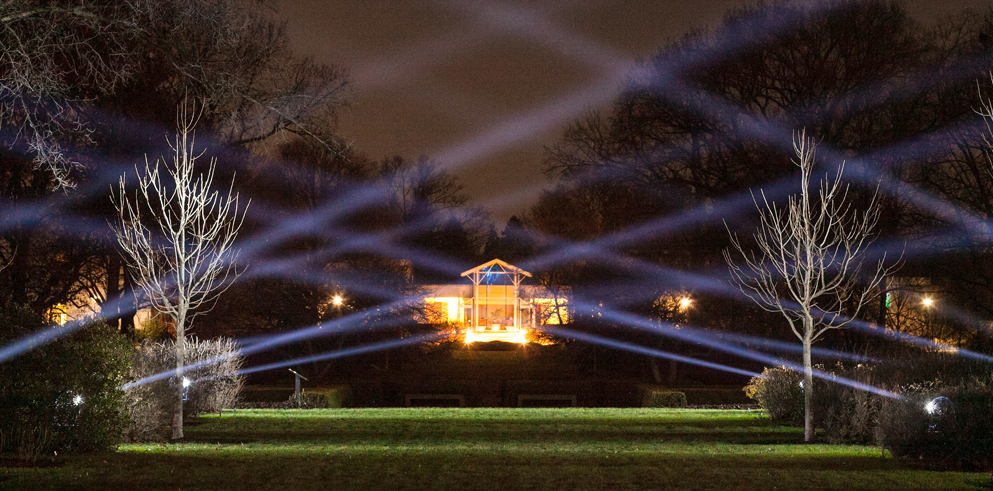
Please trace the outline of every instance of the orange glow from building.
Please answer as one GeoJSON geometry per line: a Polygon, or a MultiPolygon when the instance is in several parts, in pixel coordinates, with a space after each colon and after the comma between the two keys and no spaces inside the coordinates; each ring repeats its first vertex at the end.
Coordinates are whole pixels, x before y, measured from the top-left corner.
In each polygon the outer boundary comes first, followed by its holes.
{"type": "Polygon", "coordinates": [[[437,304],[444,303],[445,307],[444,311],[445,317],[444,321],[452,323],[457,323],[464,322],[462,311],[462,299],[458,297],[433,297],[424,299],[428,303],[432,303],[437,304]]]}
{"type": "Polygon", "coordinates": [[[481,342],[500,341],[510,343],[527,344],[526,330],[522,329],[516,331],[512,330],[500,331],[475,331],[471,330],[466,332],[465,337],[465,343],[470,344],[476,342],[481,342]]]}
{"type": "Polygon", "coordinates": [[[565,299],[539,298],[535,298],[530,301],[542,311],[541,318],[539,322],[543,324],[554,325],[565,324],[569,322],[568,310],[565,299]]]}

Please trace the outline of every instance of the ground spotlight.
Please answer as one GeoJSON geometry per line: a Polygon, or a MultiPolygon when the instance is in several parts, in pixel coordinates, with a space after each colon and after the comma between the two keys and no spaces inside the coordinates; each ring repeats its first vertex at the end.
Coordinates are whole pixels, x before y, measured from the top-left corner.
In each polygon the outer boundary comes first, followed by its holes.
{"type": "Polygon", "coordinates": [[[924,410],[930,415],[942,415],[951,410],[952,404],[951,400],[944,396],[940,396],[931,400],[924,406],[924,410]]]}

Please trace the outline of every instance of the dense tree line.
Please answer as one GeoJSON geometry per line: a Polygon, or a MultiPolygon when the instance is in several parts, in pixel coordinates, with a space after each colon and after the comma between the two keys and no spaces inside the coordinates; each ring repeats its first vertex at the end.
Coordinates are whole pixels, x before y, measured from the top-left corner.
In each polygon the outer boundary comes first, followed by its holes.
{"type": "MultiPolygon", "coordinates": [[[[641,65],[609,110],[593,112],[570,125],[562,139],[549,150],[548,170],[559,182],[528,212],[527,223],[541,235],[540,247],[558,275],[550,281],[577,286],[580,298],[599,299],[586,316],[597,319],[599,303],[656,318],[666,318],[657,301],[665,291],[689,291],[712,299],[705,325],[764,334],[770,320],[722,292],[728,274],[719,253],[728,247],[729,232],[755,229],[751,192],[763,191],[775,200],[795,191],[795,168],[790,161],[791,133],[804,128],[829,152],[820,162],[826,172],[845,159],[862,174],[855,184],[869,193],[880,181],[884,192],[880,230],[884,243],[911,243],[904,275],[926,275],[952,299],[983,315],[990,308],[988,230],[977,227],[976,217],[989,217],[990,167],[982,137],[985,127],[975,111],[982,106],[976,82],[987,91],[993,62],[993,12],[960,13],[924,26],[894,3],[838,1],[811,5],[783,2],[741,9],[730,13],[718,29],[693,31],[641,65]],[[911,185],[957,206],[963,211],[950,213],[905,190],[911,185]],[[598,245],[554,260],[556,250],[585,242],[598,245]],[[605,290],[604,277],[619,279],[605,290]]],[[[886,315],[882,300],[873,318],[886,315]]]]}
{"type": "Polygon", "coordinates": [[[271,22],[258,5],[234,1],[100,2],[40,2],[26,0],[6,3],[0,10],[2,64],[0,68],[3,125],[3,204],[7,211],[0,234],[0,250],[7,267],[0,277],[6,301],[29,305],[40,314],[56,305],[84,302],[92,296],[106,306],[104,316],[123,319],[127,331],[136,300],[130,298],[133,285],[110,238],[107,222],[113,215],[109,195],[110,184],[145,158],[153,160],[165,153],[180,102],[188,100],[199,109],[199,128],[211,156],[220,157],[224,174],[249,168],[276,135],[295,135],[331,146],[335,110],[343,103],[347,86],[342,69],[315,64],[290,52],[282,25],[271,22]]]}

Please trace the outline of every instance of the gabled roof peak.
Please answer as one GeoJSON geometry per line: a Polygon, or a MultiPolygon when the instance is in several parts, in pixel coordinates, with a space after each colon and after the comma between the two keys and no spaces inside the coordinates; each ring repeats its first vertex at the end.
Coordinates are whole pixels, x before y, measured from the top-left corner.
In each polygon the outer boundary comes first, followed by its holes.
{"type": "Polygon", "coordinates": [[[461,273],[462,278],[468,276],[474,273],[519,274],[529,277],[532,277],[531,273],[508,263],[500,259],[494,259],[461,273]]]}

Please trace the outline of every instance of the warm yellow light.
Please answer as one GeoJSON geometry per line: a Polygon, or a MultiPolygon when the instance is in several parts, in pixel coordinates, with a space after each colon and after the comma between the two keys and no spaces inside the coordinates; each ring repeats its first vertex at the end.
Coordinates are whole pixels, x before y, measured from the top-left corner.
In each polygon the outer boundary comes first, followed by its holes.
{"type": "Polygon", "coordinates": [[[431,297],[424,300],[429,303],[446,303],[446,309],[445,313],[447,317],[447,322],[461,322],[462,318],[462,303],[461,305],[462,299],[459,297],[431,297]]]}
{"type": "Polygon", "coordinates": [[[66,308],[64,304],[59,304],[49,309],[48,314],[50,321],[60,326],[66,325],[68,318],[66,312],[66,308]]]}
{"type": "Polygon", "coordinates": [[[568,311],[566,305],[568,299],[562,298],[557,299],[547,298],[534,298],[530,302],[545,311],[543,324],[554,325],[560,324],[559,320],[561,317],[562,323],[569,323],[568,311]]]}
{"type": "Polygon", "coordinates": [[[685,310],[691,307],[692,301],[689,297],[684,297],[682,298],[681,298],[679,303],[682,310],[685,310]]]}
{"type": "Polygon", "coordinates": [[[932,306],[934,302],[934,300],[929,297],[925,297],[922,301],[923,306],[928,308],[932,306]]]}
{"type": "Polygon", "coordinates": [[[501,341],[511,343],[516,343],[524,345],[528,344],[526,336],[526,330],[523,329],[515,331],[496,331],[474,332],[470,330],[465,333],[465,343],[470,344],[474,342],[478,342],[501,341]]]}
{"type": "Polygon", "coordinates": [[[340,307],[343,303],[343,297],[340,295],[335,295],[332,300],[333,305],[340,307]]]}

